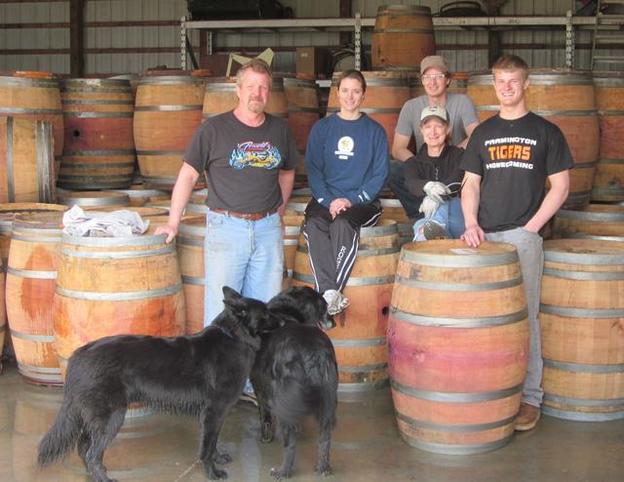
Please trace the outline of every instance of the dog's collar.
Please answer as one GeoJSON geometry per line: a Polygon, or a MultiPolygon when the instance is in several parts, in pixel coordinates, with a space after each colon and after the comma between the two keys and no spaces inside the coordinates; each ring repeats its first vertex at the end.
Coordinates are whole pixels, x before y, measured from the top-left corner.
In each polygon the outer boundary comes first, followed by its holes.
{"type": "Polygon", "coordinates": [[[235,332],[238,336],[234,336],[234,335],[230,330],[223,326],[219,325],[220,330],[227,336],[232,339],[238,339],[252,347],[256,352],[260,349],[261,343],[259,338],[251,336],[239,327],[236,327],[235,332]]]}

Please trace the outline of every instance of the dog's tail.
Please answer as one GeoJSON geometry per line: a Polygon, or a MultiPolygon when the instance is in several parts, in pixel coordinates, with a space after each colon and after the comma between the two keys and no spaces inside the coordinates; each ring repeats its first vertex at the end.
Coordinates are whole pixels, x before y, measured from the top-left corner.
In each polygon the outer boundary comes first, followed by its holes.
{"type": "Polygon", "coordinates": [[[72,407],[72,401],[66,397],[51,428],[41,441],[38,450],[38,464],[42,467],[46,466],[63,457],[75,447],[82,428],[82,420],[80,416],[72,407]]]}

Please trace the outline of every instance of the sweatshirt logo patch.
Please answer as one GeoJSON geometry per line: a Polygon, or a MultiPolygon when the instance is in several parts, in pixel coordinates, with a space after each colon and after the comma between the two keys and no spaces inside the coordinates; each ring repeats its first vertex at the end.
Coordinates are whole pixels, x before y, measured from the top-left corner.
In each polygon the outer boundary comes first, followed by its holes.
{"type": "Polygon", "coordinates": [[[353,151],[354,149],[354,140],[349,136],[342,136],[338,141],[337,145],[337,149],[335,152],[339,159],[346,160],[350,157],[354,155],[353,151]]]}
{"type": "Polygon", "coordinates": [[[281,161],[281,155],[278,148],[273,145],[269,142],[263,142],[255,143],[250,141],[238,144],[236,148],[232,152],[230,157],[229,164],[235,169],[243,169],[249,167],[272,169],[278,167],[281,161]]]}

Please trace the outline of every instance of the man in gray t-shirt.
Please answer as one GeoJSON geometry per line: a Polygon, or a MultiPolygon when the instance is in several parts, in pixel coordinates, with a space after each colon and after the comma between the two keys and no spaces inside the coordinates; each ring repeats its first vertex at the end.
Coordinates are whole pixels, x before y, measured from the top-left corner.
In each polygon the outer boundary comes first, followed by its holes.
{"type": "Polygon", "coordinates": [[[451,143],[464,148],[470,135],[478,124],[478,119],[476,111],[472,102],[466,95],[447,92],[451,77],[447,62],[443,57],[435,55],[426,57],[422,60],[420,68],[421,78],[426,94],[410,100],[406,102],[401,110],[395,132],[394,140],[391,151],[394,162],[392,162],[388,185],[400,200],[410,218],[420,218],[418,211],[422,199],[411,194],[405,186],[404,162],[413,157],[417,151],[423,147],[423,139],[420,130],[420,123],[421,113],[424,108],[430,106],[437,106],[444,107],[449,114],[451,130],[451,143]],[[416,141],[416,152],[411,152],[409,145],[412,134],[416,141]]]}
{"type": "Polygon", "coordinates": [[[268,102],[272,80],[269,66],[261,60],[253,59],[238,70],[236,87],[239,100],[235,109],[206,120],[196,131],[187,149],[173,192],[168,224],[157,228],[156,233],[167,234],[167,243],[177,234],[183,210],[200,175],[205,175],[208,186],[205,238],[203,243],[205,276],[204,289],[204,326],[209,325],[223,309],[222,286],[229,286],[245,296],[266,302],[281,290],[283,271],[283,246],[280,216],[291,193],[294,181],[294,169],[299,159],[294,139],[285,120],[266,114],[264,110],[268,102]]]}

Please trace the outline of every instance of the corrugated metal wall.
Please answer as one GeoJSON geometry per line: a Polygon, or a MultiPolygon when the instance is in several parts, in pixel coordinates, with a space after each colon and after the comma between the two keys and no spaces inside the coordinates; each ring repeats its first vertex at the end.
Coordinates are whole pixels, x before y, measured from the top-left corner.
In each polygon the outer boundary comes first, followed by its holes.
{"type": "MultiPolygon", "coordinates": [[[[85,7],[85,70],[88,75],[106,75],[140,71],[157,65],[179,66],[180,33],[178,23],[181,16],[186,14],[186,0],[87,0],[85,7]]],[[[45,70],[63,74],[69,74],[69,1],[12,2],[8,0],[0,0],[0,69],[45,70]],[[48,27],[35,28],[34,24],[44,24],[48,27]],[[27,28],[18,28],[18,23],[27,28]]],[[[277,50],[276,70],[294,71],[294,56],[293,47],[314,45],[336,47],[340,46],[340,34],[334,31],[322,31],[282,30],[262,33],[237,30],[226,33],[220,32],[212,37],[217,51],[240,51],[254,53],[269,45],[277,50]]],[[[564,29],[538,30],[524,29],[502,30],[501,39],[505,51],[520,54],[533,67],[563,66],[565,62],[564,29]]],[[[448,58],[454,70],[479,70],[487,67],[487,32],[483,29],[441,30],[436,30],[436,42],[441,47],[440,52],[448,58]]],[[[573,7],[573,0],[508,0],[500,10],[501,15],[563,15],[573,7]]],[[[297,18],[316,17],[338,17],[338,0],[281,0],[282,4],[292,8],[297,18]]],[[[374,17],[379,6],[386,3],[430,6],[435,15],[448,0],[353,0],[353,12],[360,11],[363,17],[374,17]]],[[[576,67],[589,68],[591,31],[577,31],[577,44],[584,47],[576,52],[576,67]]],[[[189,32],[194,47],[199,46],[199,33],[195,30],[189,32]]],[[[364,46],[370,47],[370,29],[363,33],[364,46]]]]}

